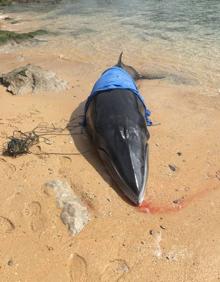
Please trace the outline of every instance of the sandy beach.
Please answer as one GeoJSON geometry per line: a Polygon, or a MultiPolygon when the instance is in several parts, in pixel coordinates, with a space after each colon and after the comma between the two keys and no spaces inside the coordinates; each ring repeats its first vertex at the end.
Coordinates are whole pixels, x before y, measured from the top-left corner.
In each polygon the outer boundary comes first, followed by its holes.
{"type": "MultiPolygon", "coordinates": [[[[150,128],[150,170],[145,199],[145,208],[140,209],[133,206],[121,196],[104,167],[85,132],[80,127],[76,127],[76,134],[72,136],[68,134],[51,138],[51,145],[41,143],[30,149],[33,153],[14,158],[0,155],[0,280],[4,282],[33,281],[56,282],[95,281],[198,282],[220,282],[220,146],[220,96],[203,96],[197,86],[177,85],[158,80],[144,80],[139,83],[140,90],[152,113],[152,121],[159,124],[150,128]],[[60,210],[57,206],[55,196],[45,193],[44,184],[52,180],[66,181],[87,207],[90,214],[90,221],[78,235],[72,236],[60,218],[60,210]],[[46,154],[55,152],[61,155],[46,154]]],[[[2,148],[14,130],[30,131],[42,122],[64,128],[73,116],[78,125],[82,120],[84,102],[101,71],[115,63],[115,52],[106,56],[93,56],[78,48],[69,50],[68,45],[54,49],[45,44],[33,46],[26,44],[18,46],[1,47],[0,60],[0,73],[5,73],[18,67],[30,63],[54,72],[62,79],[68,81],[69,88],[61,93],[44,93],[13,96],[0,85],[0,139],[2,148]]],[[[142,68],[152,63],[125,54],[125,62],[142,68]]]]}

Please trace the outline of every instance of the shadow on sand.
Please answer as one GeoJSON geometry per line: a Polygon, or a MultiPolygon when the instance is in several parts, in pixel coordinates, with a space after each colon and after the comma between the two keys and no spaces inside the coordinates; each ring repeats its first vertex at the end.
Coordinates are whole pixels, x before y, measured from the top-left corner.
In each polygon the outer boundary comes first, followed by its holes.
{"type": "Polygon", "coordinates": [[[70,133],[74,143],[77,149],[82,155],[95,169],[104,180],[107,184],[107,186],[109,186],[114,189],[119,196],[126,202],[131,205],[133,205],[125,195],[117,188],[115,182],[114,184],[114,179],[111,178],[107,170],[99,157],[95,147],[83,126],[83,117],[84,111],[85,101],[80,103],[76,109],[72,112],[71,116],[67,125],[67,127],[70,133]],[[80,125],[81,127],[81,133],[83,134],[76,134],[74,129],[80,125]]]}

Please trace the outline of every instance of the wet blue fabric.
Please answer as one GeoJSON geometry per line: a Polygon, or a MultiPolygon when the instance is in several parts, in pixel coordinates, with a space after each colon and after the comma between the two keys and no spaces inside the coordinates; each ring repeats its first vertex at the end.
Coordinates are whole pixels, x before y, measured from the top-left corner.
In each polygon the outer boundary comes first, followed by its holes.
{"type": "MultiPolygon", "coordinates": [[[[107,91],[115,89],[124,89],[129,90],[137,96],[143,104],[143,105],[145,109],[145,115],[146,121],[148,126],[152,125],[152,123],[149,117],[151,113],[147,108],[144,102],[144,100],[139,91],[134,80],[133,79],[123,68],[117,67],[116,66],[110,68],[103,72],[101,76],[97,81],[94,86],[91,93],[88,98],[85,105],[85,116],[90,103],[94,97],[95,96],[101,92],[107,91]]],[[[86,120],[86,119],[85,117],[84,124],[85,126],[86,120]]]]}

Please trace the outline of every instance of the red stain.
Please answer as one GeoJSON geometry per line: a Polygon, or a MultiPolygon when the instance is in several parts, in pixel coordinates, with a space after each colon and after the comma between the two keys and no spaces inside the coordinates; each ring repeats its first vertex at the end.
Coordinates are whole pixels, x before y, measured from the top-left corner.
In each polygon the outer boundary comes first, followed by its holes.
{"type": "Polygon", "coordinates": [[[176,212],[183,208],[184,207],[182,203],[175,204],[171,205],[163,206],[158,206],[150,202],[144,201],[143,202],[138,208],[140,212],[148,213],[152,214],[161,213],[176,212]]]}
{"type": "Polygon", "coordinates": [[[210,189],[204,189],[188,197],[183,197],[177,200],[173,201],[173,203],[168,205],[157,205],[149,201],[143,201],[141,205],[138,208],[139,211],[145,213],[153,214],[168,213],[177,212],[188,206],[191,202],[203,196],[210,191],[212,190],[210,189]]]}

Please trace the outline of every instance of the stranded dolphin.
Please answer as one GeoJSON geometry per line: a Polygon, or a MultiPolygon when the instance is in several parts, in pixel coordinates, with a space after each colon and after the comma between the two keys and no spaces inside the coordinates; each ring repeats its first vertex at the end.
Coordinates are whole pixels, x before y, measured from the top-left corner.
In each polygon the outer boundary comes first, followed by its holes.
{"type": "Polygon", "coordinates": [[[147,109],[136,85],[135,80],[143,78],[133,67],[123,64],[121,60],[123,54],[121,53],[118,64],[104,71],[95,84],[90,95],[87,100],[85,107],[85,125],[88,133],[91,137],[94,144],[102,160],[106,166],[109,173],[119,188],[134,204],[138,205],[142,203],[144,197],[149,168],[148,161],[148,141],[150,137],[147,126],[152,124],[149,118],[150,113],[147,109]]]}

